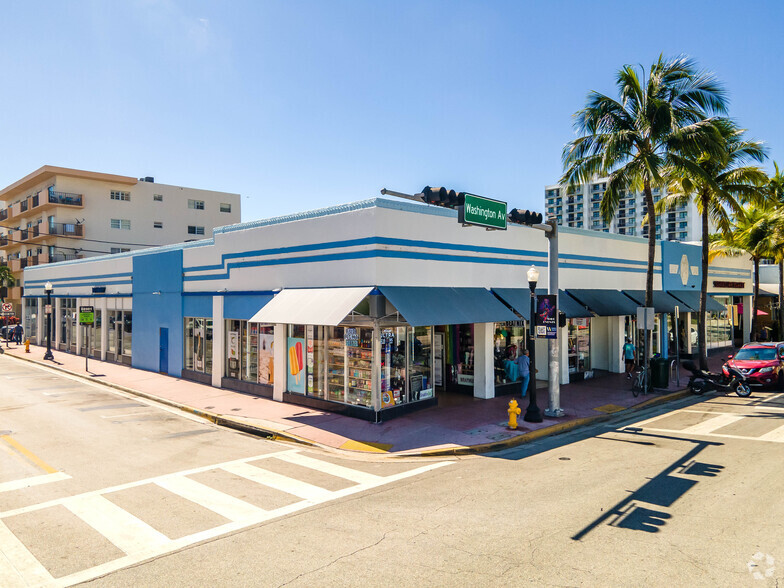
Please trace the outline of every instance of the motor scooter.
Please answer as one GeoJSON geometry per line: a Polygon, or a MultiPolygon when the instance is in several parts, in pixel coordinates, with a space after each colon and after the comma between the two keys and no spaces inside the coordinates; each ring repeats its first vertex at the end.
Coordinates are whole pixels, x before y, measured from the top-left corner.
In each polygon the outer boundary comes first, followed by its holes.
{"type": "Polygon", "coordinates": [[[688,382],[688,386],[692,393],[697,394],[713,391],[721,391],[725,393],[735,392],[740,397],[748,397],[751,393],[751,388],[746,382],[746,377],[738,370],[729,366],[724,365],[729,375],[725,376],[722,372],[717,374],[699,369],[694,362],[690,360],[682,361],[682,366],[692,374],[688,382]]]}

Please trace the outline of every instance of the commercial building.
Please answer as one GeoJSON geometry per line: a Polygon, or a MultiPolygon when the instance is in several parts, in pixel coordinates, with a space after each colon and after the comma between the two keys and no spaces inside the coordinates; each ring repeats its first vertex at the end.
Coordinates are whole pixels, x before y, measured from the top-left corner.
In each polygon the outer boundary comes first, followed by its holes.
{"type": "Polygon", "coordinates": [[[152,177],[139,178],[56,167],[46,165],[0,191],[0,264],[9,265],[17,283],[0,294],[9,302],[13,303],[18,317],[23,293],[22,272],[26,267],[105,254],[125,252],[141,248],[210,237],[214,227],[240,222],[240,198],[238,194],[210,191],[155,183],[152,177]]]}
{"type": "MultiPolygon", "coordinates": [[[[557,218],[558,225],[633,236],[648,236],[648,226],[642,227],[642,220],[648,212],[642,192],[623,192],[616,215],[609,224],[603,221],[600,211],[600,203],[607,186],[607,178],[601,178],[573,187],[562,185],[545,186],[545,198],[546,216],[557,218]]],[[[695,204],[690,201],[656,217],[656,239],[674,241],[700,241],[702,233],[700,217],[695,204]]],[[[667,194],[666,189],[653,188],[654,201],[657,202],[667,194]]]]}
{"type": "MultiPolygon", "coordinates": [[[[519,384],[507,381],[502,361],[513,350],[525,347],[531,306],[526,271],[533,264],[542,271],[538,288],[547,288],[547,241],[540,230],[518,224],[494,231],[460,225],[456,210],[389,199],[377,198],[340,206],[215,229],[212,239],[25,269],[26,330],[42,343],[45,331],[46,282],[52,284],[54,340],[61,350],[83,353],[88,341],[91,356],[227,388],[374,420],[435,403],[441,394],[462,394],[485,398],[518,391],[519,384]],[[96,311],[96,324],[80,328],[74,319],[80,305],[92,305],[96,311]]],[[[559,306],[566,314],[566,325],[559,328],[561,383],[623,370],[621,350],[625,336],[637,337],[636,311],[644,296],[648,243],[642,238],[559,227],[559,306]]],[[[696,342],[696,311],[699,297],[700,249],[694,245],[663,241],[656,245],[655,350],[666,356],[675,332],[671,319],[678,307],[681,348],[687,353],[696,342]]],[[[746,259],[720,259],[710,265],[709,346],[731,345],[750,319],[751,265],[746,259]]],[[[536,339],[537,357],[546,358],[546,340],[536,339]]],[[[539,378],[548,378],[547,361],[538,361],[539,378]]]]}

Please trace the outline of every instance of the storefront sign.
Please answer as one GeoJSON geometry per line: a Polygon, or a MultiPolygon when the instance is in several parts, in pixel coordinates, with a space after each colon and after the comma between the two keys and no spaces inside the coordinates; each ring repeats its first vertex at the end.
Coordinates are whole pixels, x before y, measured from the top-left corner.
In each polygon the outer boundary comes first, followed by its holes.
{"type": "Polygon", "coordinates": [[[465,193],[465,200],[463,206],[458,206],[458,221],[462,224],[466,224],[482,226],[489,228],[506,230],[507,226],[507,203],[467,193],[465,193]]]}
{"type": "Polygon", "coordinates": [[[259,337],[258,362],[258,382],[262,384],[268,384],[270,385],[274,383],[274,356],[273,349],[274,335],[261,333],[259,337]]]}
{"type": "Polygon", "coordinates": [[[727,281],[713,280],[713,286],[717,288],[743,289],[745,286],[745,282],[727,281]]]}
{"type": "Polygon", "coordinates": [[[460,385],[469,385],[473,386],[474,382],[474,378],[473,374],[457,374],[457,383],[460,385]]]}
{"type": "Polygon", "coordinates": [[[556,311],[557,305],[557,295],[552,294],[537,296],[535,321],[537,338],[557,339],[557,315],[556,311]]]}
{"type": "Polygon", "coordinates": [[[91,306],[79,306],[79,324],[92,326],[95,321],[95,309],[91,306]]]}
{"type": "Polygon", "coordinates": [[[305,338],[288,338],[288,362],[287,385],[288,391],[303,394],[305,393],[305,377],[306,373],[305,368],[303,350],[305,346],[305,338]]]}
{"type": "Polygon", "coordinates": [[[313,377],[314,359],[314,344],[313,340],[314,336],[314,325],[308,325],[307,330],[307,389],[309,394],[314,393],[314,381],[313,377]]]}

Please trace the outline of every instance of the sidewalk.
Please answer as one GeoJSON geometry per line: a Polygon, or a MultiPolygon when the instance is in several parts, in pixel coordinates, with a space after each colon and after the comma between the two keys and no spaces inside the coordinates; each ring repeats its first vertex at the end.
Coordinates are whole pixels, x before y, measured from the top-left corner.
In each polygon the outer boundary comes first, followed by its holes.
{"type": "MultiPolygon", "coordinates": [[[[438,406],[425,409],[379,424],[210,386],[112,363],[89,359],[90,373],[85,371],[85,357],[54,350],[55,362],[42,360],[46,348],[32,345],[28,354],[21,345],[4,346],[4,359],[10,356],[43,365],[163,403],[202,417],[215,423],[259,435],[336,449],[410,455],[454,455],[483,452],[509,447],[607,418],[611,413],[661,402],[681,396],[688,380],[682,370],[680,388],[671,381],[670,388],[635,398],[631,392],[631,382],[622,374],[606,374],[596,378],[561,386],[561,405],[566,414],[560,418],[545,418],[543,423],[525,423],[520,414],[518,430],[509,430],[507,410],[511,395],[482,401],[469,396],[446,395],[440,397],[438,406]]],[[[537,388],[537,403],[543,411],[548,405],[546,383],[540,381],[537,388]]],[[[529,400],[516,397],[524,414],[529,400]]]]}

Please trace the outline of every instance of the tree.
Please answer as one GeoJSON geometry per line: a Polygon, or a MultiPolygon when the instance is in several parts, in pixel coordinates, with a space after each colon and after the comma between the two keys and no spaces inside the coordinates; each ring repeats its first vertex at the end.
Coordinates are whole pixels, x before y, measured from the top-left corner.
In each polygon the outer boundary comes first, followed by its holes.
{"type": "MultiPolygon", "coordinates": [[[[13,286],[15,282],[12,273],[10,269],[7,265],[0,265],[0,288],[13,286]]],[[[4,297],[2,300],[4,301],[4,297]]]]}
{"type": "Polygon", "coordinates": [[[608,176],[608,182],[599,208],[605,221],[609,223],[615,214],[624,190],[643,191],[648,214],[648,256],[645,303],[648,307],[652,306],[655,247],[655,215],[652,188],[665,186],[665,168],[693,168],[692,159],[705,152],[712,153],[721,149],[721,139],[709,115],[725,114],[727,105],[725,91],[712,74],[698,70],[694,61],[682,56],[666,61],[661,55],[647,72],[641,67],[625,66],[616,73],[617,100],[595,91],[588,95],[586,107],[575,114],[575,127],[580,137],[566,144],[562,157],[565,171],[560,182],[572,186],[589,181],[596,176],[608,176]]]}
{"type": "Polygon", "coordinates": [[[765,193],[759,188],[766,184],[768,178],[760,168],[749,163],[764,161],[765,151],[761,142],[744,138],[745,131],[741,129],[730,119],[715,119],[714,124],[721,138],[722,150],[712,153],[704,152],[698,156],[694,166],[681,166],[668,170],[668,196],[657,203],[657,212],[662,212],[674,205],[693,199],[701,217],[702,233],[702,263],[698,325],[698,352],[701,369],[707,369],[706,320],[706,308],[710,233],[709,220],[724,234],[729,234],[731,227],[729,213],[740,211],[740,202],[753,200],[761,204],[765,193]]]}
{"type": "MultiPolygon", "coordinates": [[[[783,243],[777,260],[778,266],[778,333],[780,339],[784,338],[784,245],[783,243]]],[[[774,204],[780,207],[784,207],[784,176],[774,160],[775,174],[770,178],[767,185],[768,195],[774,204]]]]}
{"type": "Polygon", "coordinates": [[[751,326],[751,338],[755,339],[758,335],[756,326],[757,322],[759,287],[760,283],[759,268],[760,261],[765,258],[776,257],[784,237],[784,211],[768,200],[760,204],[748,204],[739,208],[735,213],[730,229],[726,232],[710,235],[710,259],[720,256],[738,256],[747,254],[751,257],[754,267],[753,304],[751,326]]]}

